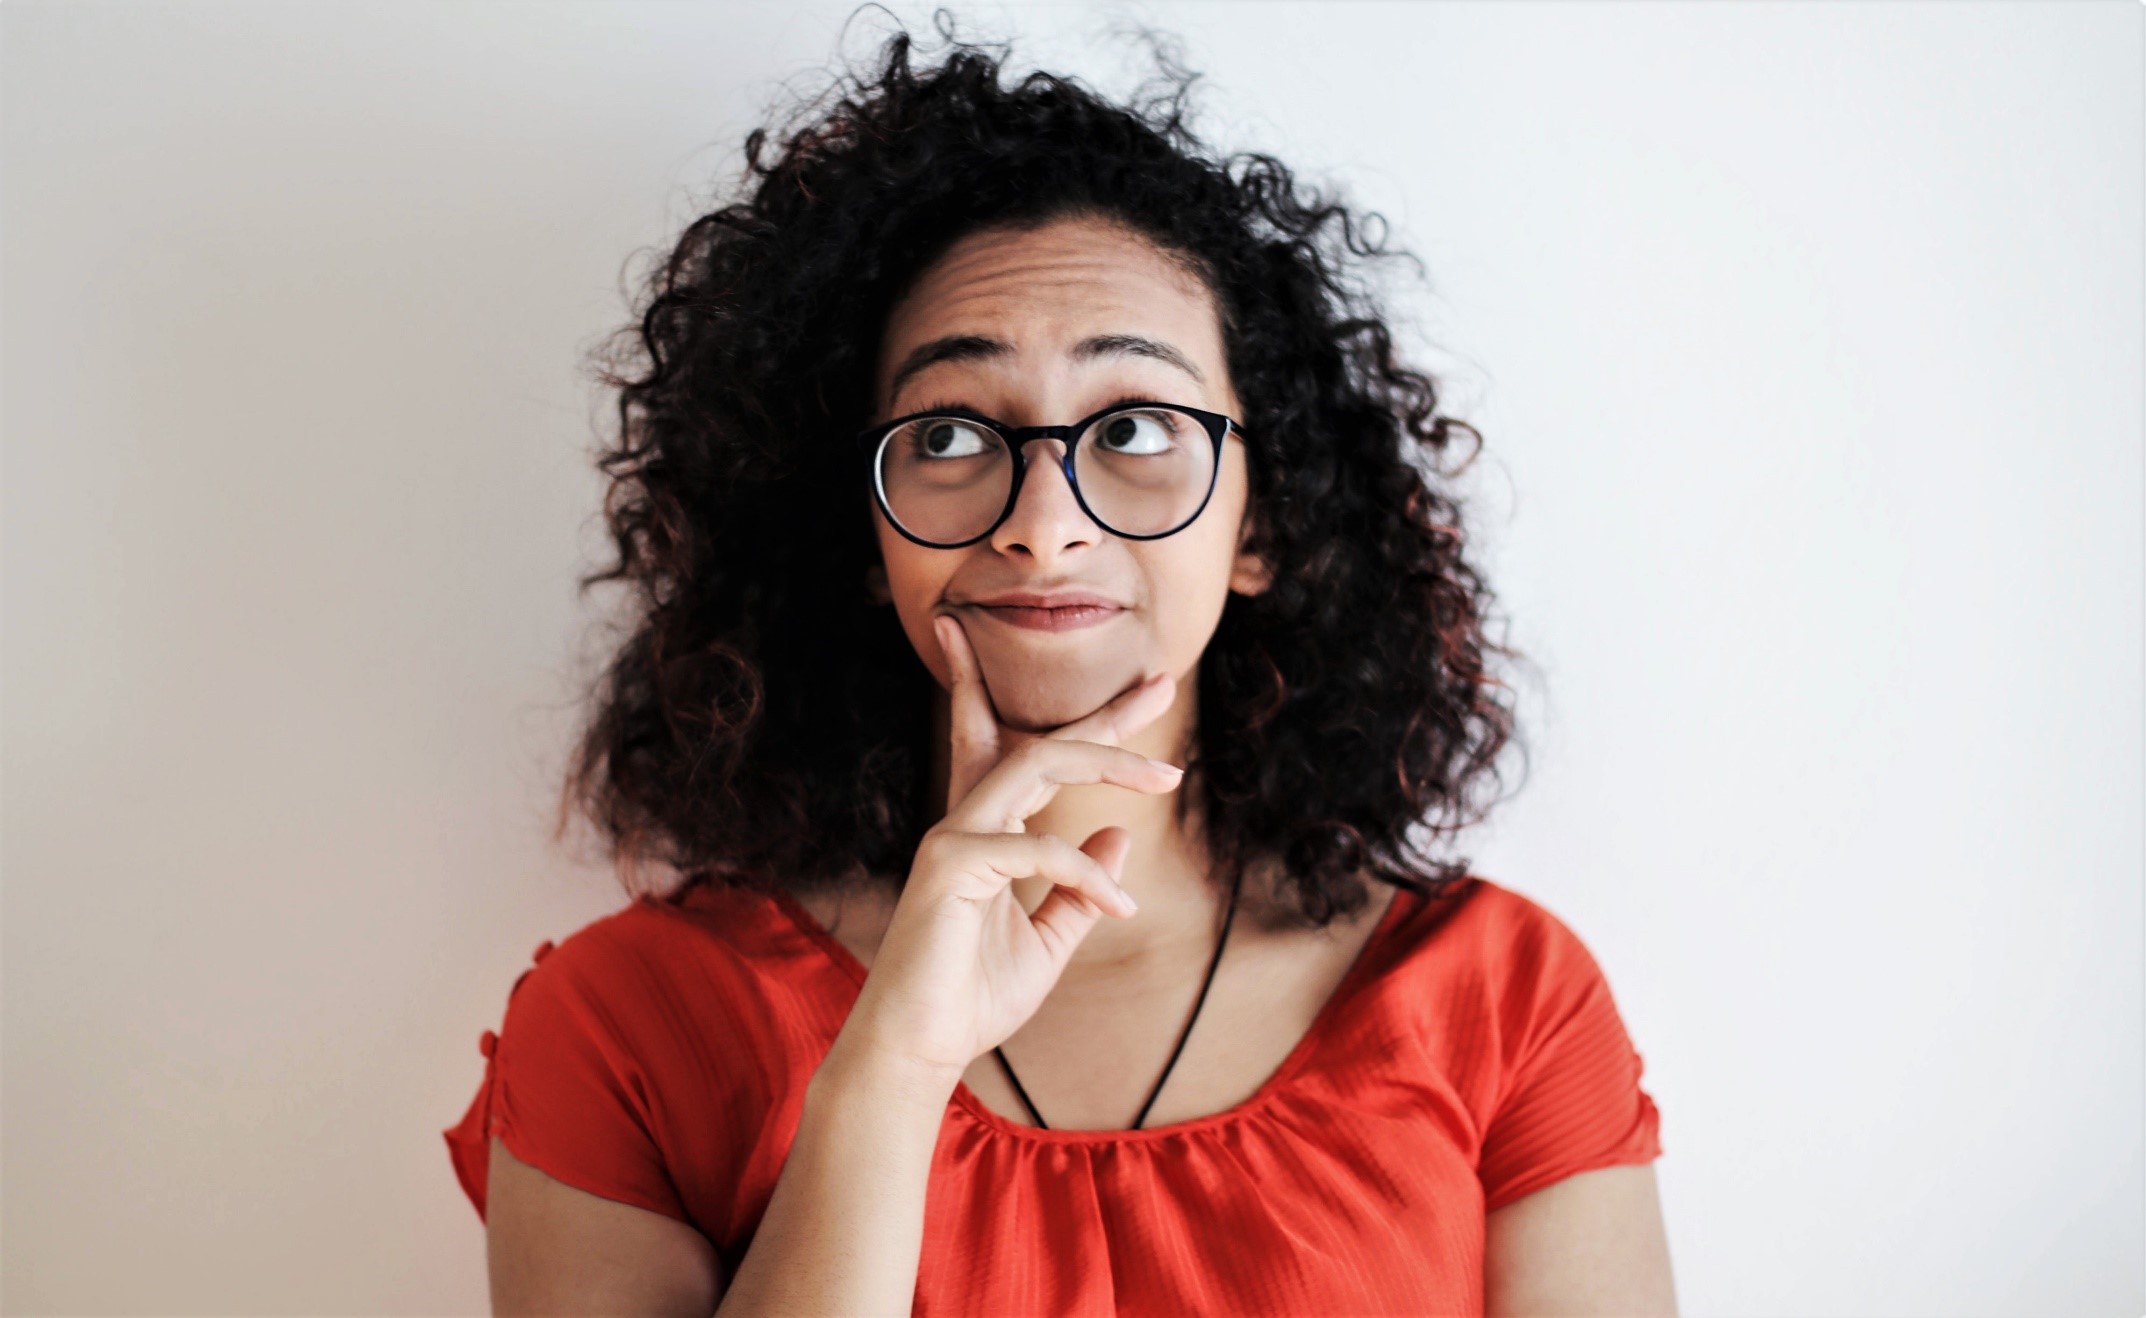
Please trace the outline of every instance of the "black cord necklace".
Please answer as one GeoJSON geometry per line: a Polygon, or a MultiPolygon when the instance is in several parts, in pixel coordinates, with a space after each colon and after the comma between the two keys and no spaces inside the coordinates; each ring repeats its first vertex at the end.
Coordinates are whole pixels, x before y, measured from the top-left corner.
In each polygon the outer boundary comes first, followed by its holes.
{"type": "MultiPolygon", "coordinates": [[[[1231,895],[1221,932],[1201,989],[1190,1016],[1165,1067],[1130,1129],[1142,1129],[1148,1113],[1159,1094],[1182,1050],[1203,1005],[1223,953],[1234,917],[1242,876],[1241,871],[1233,881],[1231,895]]],[[[1049,1129],[1015,1074],[1001,1048],[995,1048],[993,1052],[1037,1128],[1049,1129]]]]}

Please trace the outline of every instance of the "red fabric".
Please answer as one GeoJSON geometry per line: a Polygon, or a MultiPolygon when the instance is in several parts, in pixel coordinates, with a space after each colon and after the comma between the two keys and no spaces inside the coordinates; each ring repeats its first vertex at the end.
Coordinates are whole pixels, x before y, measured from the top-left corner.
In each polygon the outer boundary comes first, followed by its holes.
{"type": "MultiPolygon", "coordinates": [[[[916,1314],[1480,1313],[1485,1213],[1579,1171],[1658,1157],[1658,1114],[1606,981],[1587,947],[1560,920],[1526,897],[1476,876],[1437,900],[1400,892],[1306,1037],[1253,1097],[1224,1113],[1141,1131],[1039,1130],[1000,1118],[962,1085],[948,1106],[929,1182],[916,1314]]],[[[769,1199],[797,1125],[805,1085],[842,1024],[865,974],[859,962],[790,897],[697,889],[676,906],[645,897],[551,946],[513,984],[500,1032],[484,1032],[484,1080],[460,1123],[444,1132],[463,1189],[483,1216],[489,1135],[563,1183],[687,1221],[709,1237],[734,1273],[769,1199]]]]}

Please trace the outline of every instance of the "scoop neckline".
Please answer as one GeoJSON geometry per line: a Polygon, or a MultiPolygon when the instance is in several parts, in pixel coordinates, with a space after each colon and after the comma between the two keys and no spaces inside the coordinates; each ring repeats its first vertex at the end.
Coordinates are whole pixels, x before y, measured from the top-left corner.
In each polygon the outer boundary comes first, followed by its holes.
{"type": "MultiPolygon", "coordinates": [[[[992,1110],[962,1080],[957,1080],[950,1103],[984,1128],[1012,1138],[1047,1144],[1120,1144],[1166,1140],[1241,1122],[1263,1111],[1278,1099],[1311,1055],[1330,1036],[1330,1024],[1360,988],[1372,962],[1372,952],[1383,944],[1401,918],[1403,902],[1414,900],[1413,890],[1395,884],[1392,898],[1346,970],[1295,1045],[1254,1093],[1229,1108],[1165,1125],[1142,1128],[1089,1130],[1046,1128],[1019,1124],[992,1110]]],[[[777,909],[861,989],[868,973],[862,962],[785,889],[769,892],[777,909]]]]}

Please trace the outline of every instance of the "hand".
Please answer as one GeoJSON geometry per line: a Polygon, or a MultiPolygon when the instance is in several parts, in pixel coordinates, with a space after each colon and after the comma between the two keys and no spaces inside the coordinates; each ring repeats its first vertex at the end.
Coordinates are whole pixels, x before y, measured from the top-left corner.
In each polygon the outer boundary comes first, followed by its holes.
{"type": "Polygon", "coordinates": [[[946,1080],[949,1089],[976,1057],[998,1046],[1034,1014],[1082,940],[1106,911],[1126,919],[1134,908],[1118,882],[1131,838],[1121,826],[1100,828],[1077,847],[1062,838],[1025,833],[1025,822],[1065,785],[1109,783],[1142,792],[1171,792],[1182,781],[1182,770],[1122,747],[1122,740],[1155,720],[1175,698],[1173,675],[1154,674],[1093,713],[1002,753],[1005,735],[960,622],[943,614],[933,622],[952,674],[948,811],[920,840],[908,878],[839,1042],[946,1080]],[[1055,885],[1031,915],[1011,888],[1012,879],[1046,877],[1055,885]]]}

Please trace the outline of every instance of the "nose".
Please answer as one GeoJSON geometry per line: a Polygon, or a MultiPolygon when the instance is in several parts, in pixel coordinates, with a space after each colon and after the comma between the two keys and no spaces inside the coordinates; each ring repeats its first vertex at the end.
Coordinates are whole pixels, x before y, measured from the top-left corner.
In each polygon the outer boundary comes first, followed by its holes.
{"type": "Polygon", "coordinates": [[[992,533],[991,543],[998,552],[1010,555],[1025,553],[1040,563],[1049,563],[1070,550],[1097,542],[1106,532],[1082,509],[1063,471],[1064,445],[1060,440],[1046,438],[1028,441],[1024,447],[1027,465],[1016,503],[1006,520],[992,533]]]}

